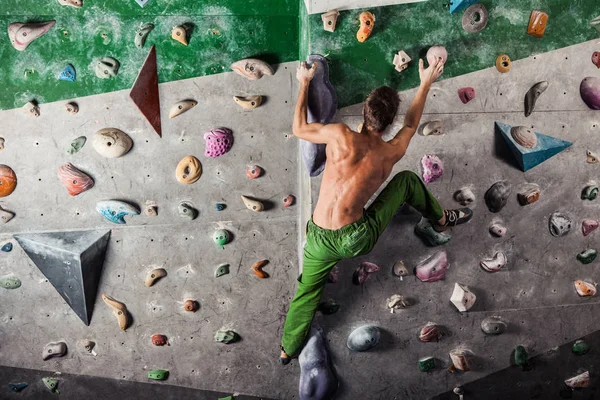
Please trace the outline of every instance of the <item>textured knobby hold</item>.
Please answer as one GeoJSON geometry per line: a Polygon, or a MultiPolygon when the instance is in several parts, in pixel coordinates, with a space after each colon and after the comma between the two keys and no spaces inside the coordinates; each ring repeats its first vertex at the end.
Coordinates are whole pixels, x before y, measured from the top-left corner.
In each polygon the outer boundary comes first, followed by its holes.
{"type": "Polygon", "coordinates": [[[531,13],[529,22],[527,30],[527,33],[532,36],[539,38],[543,37],[547,26],[548,18],[548,14],[540,10],[533,10],[531,13]]]}
{"type": "Polygon", "coordinates": [[[263,260],[256,262],[251,268],[251,269],[255,275],[259,278],[264,279],[269,278],[269,274],[261,269],[268,264],[268,260],[263,260]]]}
{"type": "Polygon", "coordinates": [[[262,104],[262,99],[263,97],[259,95],[244,97],[237,96],[233,96],[234,101],[240,106],[244,109],[248,110],[257,108],[258,107],[262,104]]]}
{"type": "Polygon", "coordinates": [[[599,227],[600,223],[598,220],[588,219],[586,219],[582,221],[582,230],[583,236],[588,236],[588,235],[599,227]]]}
{"type": "Polygon", "coordinates": [[[593,64],[598,68],[600,68],[600,52],[594,52],[591,59],[593,64]]]}
{"type": "Polygon", "coordinates": [[[473,354],[468,350],[460,348],[457,348],[450,351],[449,354],[454,368],[464,372],[471,371],[470,364],[470,360],[473,354]]]}
{"type": "Polygon", "coordinates": [[[232,131],[227,128],[215,128],[204,134],[205,146],[205,156],[209,157],[214,158],[218,157],[228,152],[231,148],[233,144],[233,138],[232,131]]]}
{"type": "Polygon", "coordinates": [[[418,360],[418,366],[420,371],[423,372],[429,372],[435,369],[435,359],[432,357],[426,357],[418,360]]]}
{"type": "Polygon", "coordinates": [[[217,229],[213,234],[213,241],[222,249],[224,249],[224,245],[230,242],[230,235],[228,231],[224,229],[217,229]]]}
{"type": "Polygon", "coordinates": [[[513,358],[513,363],[518,366],[526,366],[528,363],[529,356],[524,346],[520,345],[519,345],[514,349],[513,358]]]}
{"type": "Polygon", "coordinates": [[[402,261],[396,261],[393,266],[392,271],[395,276],[402,277],[407,276],[409,273],[408,269],[402,261]]]}
{"type": "Polygon", "coordinates": [[[573,344],[572,348],[572,352],[577,355],[583,355],[589,352],[591,348],[591,345],[587,342],[583,340],[578,340],[573,344]]]}
{"type": "Polygon", "coordinates": [[[58,389],[58,380],[53,378],[48,377],[44,377],[43,379],[42,377],[42,381],[46,388],[47,388],[53,393],[60,393],[58,389]]]}
{"type": "Polygon", "coordinates": [[[194,220],[198,215],[198,210],[193,207],[189,202],[181,202],[178,206],[178,213],[180,217],[185,219],[194,220]]]}
{"type": "Polygon", "coordinates": [[[142,48],[143,48],[148,35],[154,29],[154,25],[150,23],[143,25],[137,30],[134,41],[136,47],[141,49],[142,48]]]}
{"type": "Polygon", "coordinates": [[[174,104],[171,108],[169,114],[169,118],[173,118],[189,110],[194,107],[198,104],[197,101],[193,100],[184,100],[174,104]]]}
{"type": "Polygon", "coordinates": [[[318,311],[319,311],[325,315],[330,315],[335,313],[339,310],[340,306],[340,304],[336,302],[336,301],[332,299],[329,299],[325,301],[320,303],[318,307],[318,311]]]}
{"type": "Polygon", "coordinates": [[[501,270],[507,263],[507,257],[503,251],[499,251],[491,258],[486,258],[480,261],[480,266],[488,272],[497,272],[501,270]]]}
{"type": "Polygon", "coordinates": [[[405,52],[402,50],[395,54],[394,56],[393,63],[397,71],[400,72],[404,71],[412,60],[410,56],[405,52]]]}
{"type": "Polygon", "coordinates": [[[440,178],[443,174],[443,163],[437,155],[425,154],[421,160],[421,164],[423,169],[423,179],[426,183],[430,183],[440,178]]]}
{"type": "Polygon", "coordinates": [[[564,236],[569,233],[572,224],[571,219],[567,216],[559,212],[555,212],[550,216],[549,221],[549,229],[551,234],[556,237],[560,237],[564,236]]]}
{"type": "Polygon", "coordinates": [[[76,72],[74,68],[71,64],[67,64],[64,69],[60,72],[58,76],[58,80],[66,81],[71,82],[75,82],[76,78],[76,72]]]}
{"type": "Polygon", "coordinates": [[[0,287],[7,289],[16,289],[20,287],[21,286],[21,282],[19,278],[18,278],[13,275],[6,275],[1,277],[0,278],[0,287]]]}
{"type": "Polygon", "coordinates": [[[518,193],[517,195],[518,201],[522,207],[526,205],[531,204],[539,200],[540,192],[540,191],[539,187],[532,187],[518,193]]]}
{"type": "Polygon", "coordinates": [[[404,296],[398,294],[394,294],[386,300],[386,307],[390,309],[393,314],[395,310],[408,307],[410,304],[405,300],[404,296]]]}
{"type": "Polygon", "coordinates": [[[176,178],[180,183],[187,184],[192,184],[196,182],[202,174],[202,167],[200,161],[195,157],[190,155],[183,158],[178,164],[176,168],[176,178]]]}
{"type": "Polygon", "coordinates": [[[497,335],[501,334],[506,331],[507,327],[507,323],[499,316],[491,316],[486,318],[482,321],[481,326],[482,331],[486,334],[493,335],[497,335]]]}
{"type": "Polygon", "coordinates": [[[255,179],[259,177],[263,174],[263,170],[260,166],[256,165],[251,165],[253,166],[249,166],[246,170],[246,174],[249,179],[255,179]]]}
{"type": "Polygon", "coordinates": [[[12,45],[16,50],[21,51],[25,50],[29,45],[32,42],[46,33],[55,25],[55,20],[50,21],[35,23],[13,23],[8,26],[8,35],[12,45]]]}
{"type": "Polygon", "coordinates": [[[149,371],[147,375],[149,379],[155,380],[162,381],[167,379],[169,375],[169,371],[167,370],[160,369],[157,369],[149,371]]]}
{"type": "Polygon", "coordinates": [[[166,336],[161,334],[154,334],[151,338],[152,344],[156,346],[163,346],[168,345],[168,340],[166,336]]]}
{"type": "Polygon", "coordinates": [[[428,63],[430,66],[434,64],[436,60],[440,59],[443,65],[446,63],[448,56],[447,50],[442,46],[431,46],[427,52],[426,56],[428,63]]]}
{"type": "Polygon", "coordinates": [[[13,244],[10,242],[8,242],[1,246],[0,250],[3,252],[11,252],[13,248],[13,244]]]}
{"type": "Polygon", "coordinates": [[[428,322],[421,330],[419,336],[419,340],[423,342],[431,342],[440,340],[442,336],[437,325],[432,322],[428,322]]]}
{"type": "Polygon", "coordinates": [[[97,212],[109,221],[118,224],[126,224],[124,217],[127,216],[135,216],[140,214],[137,208],[125,202],[117,200],[107,200],[105,201],[101,201],[97,203],[96,208],[97,212]]]}
{"type": "Polygon", "coordinates": [[[595,110],[600,110],[600,79],[595,77],[587,77],[582,80],[580,87],[580,94],[582,99],[590,109],[595,110]]]}
{"type": "Polygon", "coordinates": [[[334,10],[329,11],[321,15],[321,17],[323,24],[323,29],[326,31],[330,32],[334,32],[336,27],[337,18],[339,17],[339,11],[334,9],[334,10]]]}
{"type": "Polygon", "coordinates": [[[197,301],[193,300],[186,300],[184,303],[184,310],[189,312],[193,312],[195,313],[199,308],[199,304],[197,301]]]}
{"type": "Polygon", "coordinates": [[[69,114],[74,115],[78,113],[79,109],[78,104],[74,102],[70,102],[65,104],[65,111],[69,114]]]}
{"type": "Polygon", "coordinates": [[[239,341],[240,337],[237,333],[231,330],[221,329],[219,329],[215,334],[215,341],[222,343],[228,344],[233,343],[239,341]]]}
{"type": "Polygon", "coordinates": [[[262,212],[264,209],[264,204],[261,202],[257,200],[242,195],[241,197],[243,202],[247,209],[257,212],[262,212]]]}
{"type": "Polygon", "coordinates": [[[285,208],[292,206],[295,202],[295,197],[292,195],[290,194],[283,199],[283,204],[285,208]]]}
{"type": "Polygon", "coordinates": [[[437,246],[445,244],[451,240],[451,235],[443,232],[437,232],[433,227],[432,223],[427,218],[423,217],[415,227],[414,231],[416,235],[420,237],[424,240],[431,246],[437,246]]]}
{"type": "Polygon", "coordinates": [[[579,374],[575,376],[564,381],[564,382],[568,387],[575,388],[579,388],[588,387],[590,382],[590,378],[589,371],[585,371],[585,372],[579,374]]]}
{"type": "Polygon", "coordinates": [[[93,179],[88,175],[81,171],[70,163],[67,163],[58,168],[58,176],[61,181],[71,196],[76,196],[85,191],[92,188],[94,185],[93,179]]]}
{"type": "Polygon", "coordinates": [[[102,156],[108,158],[117,158],[127,154],[133,145],[132,139],[124,132],[115,128],[105,128],[96,132],[92,141],[92,144],[95,150],[102,156]]]}
{"type": "Polygon", "coordinates": [[[472,5],[467,9],[463,15],[462,20],[462,26],[465,31],[469,33],[478,33],[482,31],[487,25],[488,21],[488,12],[485,6],[481,3],[477,3],[472,5]]]}
{"type": "Polygon", "coordinates": [[[188,45],[187,30],[184,28],[186,27],[182,25],[180,26],[176,26],[172,29],[171,36],[174,40],[186,46],[188,45]]]}
{"type": "Polygon", "coordinates": [[[270,76],[274,75],[274,71],[272,67],[267,63],[261,60],[257,59],[243,59],[233,63],[230,67],[233,71],[246,78],[250,80],[256,80],[260,79],[264,75],[270,76]]]}
{"type": "Polygon", "coordinates": [[[421,130],[421,132],[423,136],[435,135],[443,135],[444,133],[444,129],[443,122],[439,120],[434,120],[436,121],[430,121],[424,124],[421,130]]]}
{"type": "Polygon", "coordinates": [[[584,188],[582,191],[581,195],[581,199],[583,200],[587,200],[592,201],[596,199],[598,195],[599,189],[598,184],[594,181],[590,181],[584,188]]]}
{"type": "Polygon", "coordinates": [[[502,54],[497,57],[496,62],[496,69],[501,73],[507,73],[510,71],[511,67],[511,60],[509,56],[505,54],[502,54]]]}
{"type": "Polygon", "coordinates": [[[157,281],[163,277],[167,276],[167,271],[163,268],[158,268],[151,270],[147,275],[145,281],[145,286],[149,287],[153,286],[156,282],[157,281]]]}
{"type": "Polygon", "coordinates": [[[460,204],[464,206],[468,206],[472,204],[476,199],[476,198],[470,186],[465,186],[460,189],[454,193],[454,199],[460,204]]]}
{"type": "Polygon", "coordinates": [[[356,35],[358,41],[362,43],[366,41],[370,36],[374,27],[375,17],[371,12],[367,11],[363,11],[359,16],[360,27],[356,35]]]}
{"type": "Polygon", "coordinates": [[[595,260],[597,256],[597,251],[594,249],[587,249],[578,254],[576,258],[583,264],[589,264],[595,260]]]}
{"type": "Polygon", "coordinates": [[[10,383],[8,384],[10,392],[19,392],[28,387],[28,384],[26,383],[10,383]]]}
{"type": "Polygon", "coordinates": [[[464,88],[459,88],[458,91],[458,95],[463,104],[466,104],[475,98],[475,89],[471,87],[466,87],[464,88]]]}
{"type": "Polygon", "coordinates": [[[534,131],[524,126],[517,126],[511,128],[510,132],[512,137],[520,146],[530,149],[536,147],[537,143],[537,136],[534,131]]]}
{"type": "Polygon", "coordinates": [[[500,181],[493,184],[486,192],[484,196],[485,201],[488,208],[490,212],[496,213],[500,211],[507,203],[509,197],[511,193],[512,189],[511,185],[505,181],[500,181]]]}
{"type": "Polygon", "coordinates": [[[350,350],[359,352],[366,351],[376,346],[379,342],[381,335],[380,329],[376,326],[372,325],[364,325],[353,330],[348,337],[347,342],[347,346],[350,350]]]}
{"type": "Polygon", "coordinates": [[[68,6],[76,8],[81,8],[82,6],[82,0],[58,0],[59,4],[63,5],[64,6],[68,6]]]}
{"type": "Polygon", "coordinates": [[[362,285],[369,277],[372,274],[379,271],[381,269],[376,264],[368,262],[362,262],[357,270],[353,274],[353,284],[358,285],[362,285]]]}
{"type": "Polygon", "coordinates": [[[8,166],[0,163],[0,198],[5,197],[11,194],[15,190],[17,183],[17,178],[15,172],[8,166]]]}
{"type": "Polygon", "coordinates": [[[216,270],[215,271],[215,276],[216,278],[229,274],[229,264],[223,264],[219,266],[218,266],[216,270]]]}
{"type": "Polygon", "coordinates": [[[443,279],[446,271],[449,267],[449,264],[446,251],[440,251],[418,264],[415,268],[415,276],[423,282],[434,282],[443,279]]]}
{"type": "Polygon", "coordinates": [[[103,301],[113,310],[113,313],[117,319],[118,324],[120,329],[125,330],[128,326],[129,321],[128,320],[128,313],[126,305],[103,293],[102,296],[103,301]]]}
{"type": "Polygon", "coordinates": [[[593,283],[588,282],[580,280],[576,280],[574,283],[577,294],[582,297],[591,297],[595,296],[597,292],[596,285],[593,283]]]}
{"type": "Polygon", "coordinates": [[[15,214],[9,211],[5,210],[1,207],[0,208],[0,221],[5,224],[6,223],[7,223],[13,218],[15,214]]]}
{"type": "Polygon", "coordinates": [[[525,96],[524,103],[525,117],[529,117],[534,110],[537,101],[540,95],[548,88],[549,84],[546,80],[541,82],[539,82],[532,86],[525,96]]]}
{"type": "Polygon", "coordinates": [[[67,346],[65,342],[51,342],[46,345],[43,350],[42,356],[43,360],[47,360],[53,357],[61,357],[65,355],[67,351],[67,346]]]}
{"type": "Polygon", "coordinates": [[[309,400],[332,399],[338,387],[338,381],[333,368],[324,336],[320,329],[312,327],[309,334],[308,339],[298,358],[301,370],[299,389],[299,400],[309,400]]]}
{"type": "Polygon", "coordinates": [[[95,66],[95,73],[98,78],[104,79],[108,79],[116,76],[118,73],[120,65],[119,61],[112,57],[106,56],[96,60],[95,66]]]}
{"type": "Polygon", "coordinates": [[[40,116],[40,109],[36,102],[35,101],[31,101],[27,103],[26,103],[22,108],[23,113],[31,117],[36,118],[40,116]]]}
{"type": "Polygon", "coordinates": [[[467,286],[455,282],[454,290],[450,300],[460,312],[464,312],[469,310],[474,304],[476,300],[476,296],[471,292],[467,286]]]}

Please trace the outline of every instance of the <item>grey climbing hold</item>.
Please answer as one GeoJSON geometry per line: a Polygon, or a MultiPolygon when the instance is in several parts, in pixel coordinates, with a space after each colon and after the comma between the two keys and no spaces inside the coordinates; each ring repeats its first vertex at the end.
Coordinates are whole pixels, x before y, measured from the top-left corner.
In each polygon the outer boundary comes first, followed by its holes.
{"type": "Polygon", "coordinates": [[[482,331],[486,334],[493,335],[497,335],[501,334],[506,331],[507,327],[507,323],[499,316],[491,316],[486,318],[482,321],[481,326],[482,331]]]}
{"type": "Polygon", "coordinates": [[[65,342],[53,342],[49,343],[44,347],[42,355],[43,360],[47,360],[54,357],[61,357],[65,355],[67,351],[67,346],[65,342]]]}
{"type": "Polygon", "coordinates": [[[444,133],[444,129],[443,122],[440,120],[436,120],[425,123],[423,126],[421,132],[423,136],[427,136],[432,135],[436,136],[445,134],[444,133]]]}
{"type": "Polygon", "coordinates": [[[105,56],[95,61],[95,72],[96,76],[102,79],[107,79],[117,76],[120,65],[119,61],[112,57],[105,56]]]}
{"type": "Polygon", "coordinates": [[[454,193],[454,199],[460,204],[464,206],[468,206],[472,204],[476,199],[476,198],[470,186],[465,186],[460,189],[454,193]]]}
{"type": "Polygon", "coordinates": [[[221,329],[216,332],[215,337],[215,341],[222,343],[228,344],[236,342],[240,340],[240,336],[235,332],[231,330],[221,329]]]}
{"type": "Polygon", "coordinates": [[[359,352],[366,351],[376,346],[379,342],[381,335],[381,333],[378,327],[373,325],[365,325],[355,329],[349,336],[347,340],[347,346],[350,350],[359,352]]]}
{"type": "Polygon", "coordinates": [[[215,277],[220,277],[224,275],[229,274],[229,264],[221,264],[215,271],[215,277]]]}
{"type": "Polygon", "coordinates": [[[559,212],[555,212],[550,216],[549,221],[549,229],[551,234],[556,237],[560,237],[564,236],[569,233],[572,224],[571,219],[567,216],[559,212]]]}
{"type": "Polygon", "coordinates": [[[58,389],[58,380],[53,378],[47,377],[42,378],[42,380],[44,384],[51,392],[56,393],[60,393],[58,389]]]}
{"type": "Polygon", "coordinates": [[[85,136],[80,136],[72,141],[70,144],[69,148],[67,149],[67,153],[72,155],[75,154],[83,148],[87,140],[85,136]]]}
{"type": "Polygon", "coordinates": [[[531,87],[529,91],[526,93],[524,103],[525,117],[529,117],[534,110],[536,102],[540,95],[548,88],[549,84],[546,80],[538,83],[531,87]]]}
{"type": "Polygon", "coordinates": [[[180,217],[185,218],[183,219],[193,220],[197,217],[198,213],[198,209],[197,211],[190,203],[186,202],[181,202],[178,207],[178,212],[180,217]]]}
{"type": "Polygon", "coordinates": [[[144,25],[140,27],[136,33],[134,41],[137,48],[143,48],[148,35],[154,29],[154,25],[150,23],[144,25]]]}
{"type": "Polygon", "coordinates": [[[485,194],[484,197],[486,204],[488,208],[491,212],[496,213],[500,211],[507,203],[509,197],[511,193],[512,189],[511,185],[505,181],[499,181],[492,185],[485,194]]]}
{"type": "Polygon", "coordinates": [[[12,275],[8,275],[0,277],[0,287],[2,287],[6,289],[16,289],[20,287],[21,283],[20,279],[12,275]]]}
{"type": "Polygon", "coordinates": [[[338,387],[338,381],[333,369],[326,342],[320,329],[312,327],[307,341],[298,358],[301,371],[299,387],[299,396],[300,400],[309,400],[332,399],[338,387]]]}
{"type": "Polygon", "coordinates": [[[480,3],[476,3],[467,8],[464,13],[462,19],[462,26],[465,31],[469,33],[478,33],[482,31],[487,25],[488,21],[488,12],[485,6],[480,3]]]}

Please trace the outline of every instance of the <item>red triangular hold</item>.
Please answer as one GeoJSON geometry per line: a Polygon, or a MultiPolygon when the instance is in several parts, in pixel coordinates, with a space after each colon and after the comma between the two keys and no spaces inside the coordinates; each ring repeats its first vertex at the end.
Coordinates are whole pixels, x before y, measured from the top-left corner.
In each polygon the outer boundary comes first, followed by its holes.
{"type": "Polygon", "coordinates": [[[158,78],[156,54],[155,46],[152,47],[129,94],[131,98],[141,112],[152,126],[158,135],[162,137],[161,121],[160,114],[160,105],[158,83],[158,78]]]}

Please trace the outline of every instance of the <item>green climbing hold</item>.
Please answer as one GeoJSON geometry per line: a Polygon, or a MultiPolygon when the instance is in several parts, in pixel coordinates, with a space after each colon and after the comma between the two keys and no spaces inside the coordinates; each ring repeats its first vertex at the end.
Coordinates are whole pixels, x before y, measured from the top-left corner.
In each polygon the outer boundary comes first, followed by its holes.
{"type": "Polygon", "coordinates": [[[6,289],[15,289],[20,287],[21,285],[21,281],[16,277],[12,275],[8,275],[0,277],[0,287],[2,287],[6,289]]]}
{"type": "Polygon", "coordinates": [[[70,144],[69,148],[67,149],[67,153],[72,155],[76,153],[81,150],[84,146],[87,140],[85,136],[81,136],[73,140],[70,144]]]}
{"type": "Polygon", "coordinates": [[[597,251],[594,249],[587,249],[577,255],[577,259],[583,264],[588,264],[592,262],[596,259],[597,255],[597,251]]]}
{"type": "Polygon", "coordinates": [[[228,243],[230,239],[230,236],[228,231],[224,229],[219,229],[214,232],[213,237],[214,242],[222,249],[224,248],[224,245],[228,243]]]}
{"type": "Polygon", "coordinates": [[[325,315],[330,315],[335,313],[339,310],[340,306],[335,300],[331,299],[325,301],[320,303],[318,307],[318,311],[325,315]]]}
{"type": "Polygon", "coordinates": [[[46,378],[42,378],[42,380],[44,384],[51,392],[56,393],[60,393],[57,387],[58,387],[58,380],[53,378],[45,377],[46,378]]]}
{"type": "Polygon", "coordinates": [[[215,337],[215,341],[227,344],[237,342],[240,338],[240,337],[236,332],[229,330],[225,330],[221,329],[216,332],[215,337]]]}
{"type": "Polygon", "coordinates": [[[514,364],[518,366],[523,366],[527,365],[528,361],[528,354],[526,350],[523,346],[520,345],[515,348],[514,353],[514,364]]]}
{"type": "Polygon", "coordinates": [[[167,379],[169,375],[169,371],[167,370],[160,369],[156,369],[148,372],[148,377],[149,379],[162,381],[167,379]]]}
{"type": "Polygon", "coordinates": [[[218,400],[234,400],[233,396],[229,396],[222,398],[218,398],[218,400]]]}
{"type": "Polygon", "coordinates": [[[583,355],[589,352],[591,348],[590,344],[583,340],[577,340],[574,344],[572,348],[573,353],[577,355],[583,355]]]}
{"type": "Polygon", "coordinates": [[[418,366],[420,371],[423,372],[428,372],[432,371],[435,367],[435,359],[432,357],[427,357],[418,360],[418,366]]]}
{"type": "Polygon", "coordinates": [[[215,273],[215,277],[220,277],[224,275],[229,274],[229,264],[222,264],[216,269],[215,273]]]}

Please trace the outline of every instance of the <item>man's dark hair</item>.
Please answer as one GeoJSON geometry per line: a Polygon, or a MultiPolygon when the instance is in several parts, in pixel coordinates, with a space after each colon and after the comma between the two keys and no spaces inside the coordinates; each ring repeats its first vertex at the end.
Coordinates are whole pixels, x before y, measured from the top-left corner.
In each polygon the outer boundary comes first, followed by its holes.
{"type": "Polygon", "coordinates": [[[383,132],[392,122],[398,109],[400,103],[400,99],[397,91],[387,86],[382,86],[372,91],[367,98],[364,105],[364,126],[370,130],[378,132],[383,132]]]}

